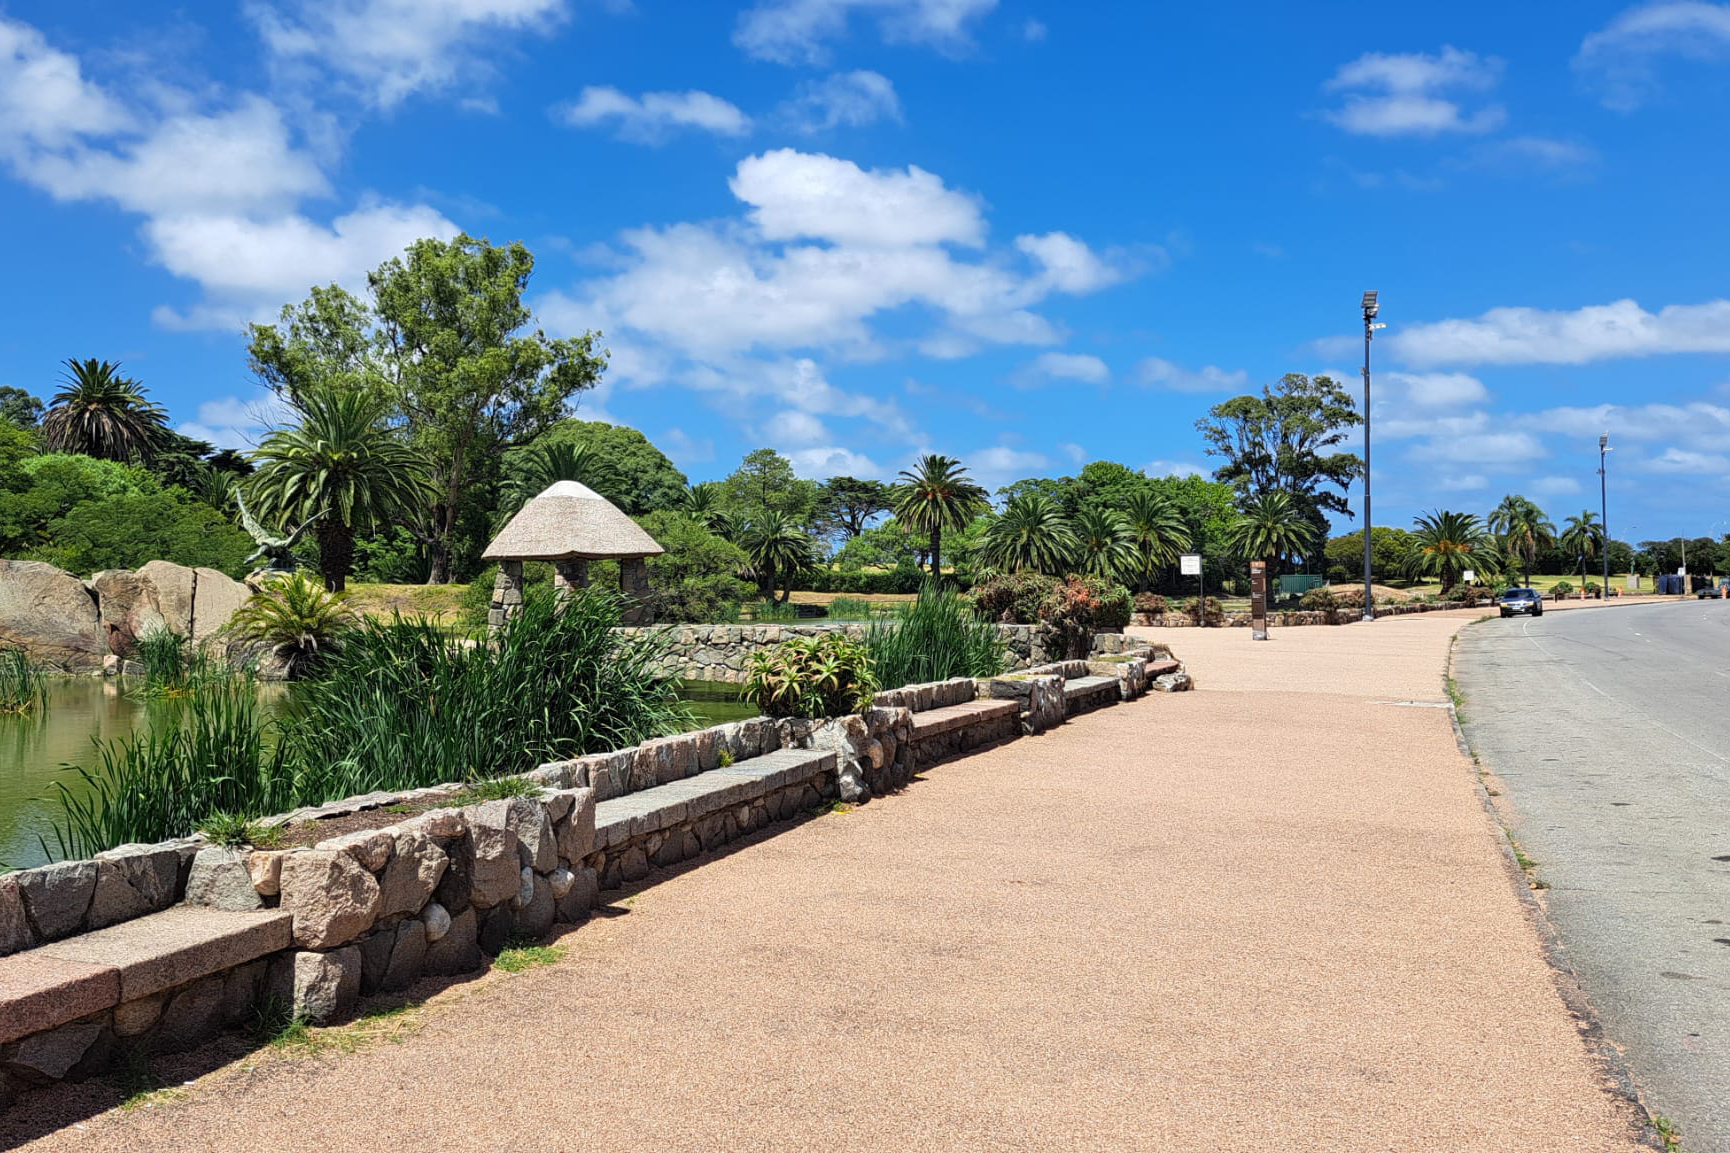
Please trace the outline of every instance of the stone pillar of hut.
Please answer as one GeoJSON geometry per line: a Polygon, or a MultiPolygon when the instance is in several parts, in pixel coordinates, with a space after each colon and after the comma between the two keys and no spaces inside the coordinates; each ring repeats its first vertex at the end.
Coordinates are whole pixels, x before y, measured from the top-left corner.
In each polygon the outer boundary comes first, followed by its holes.
{"type": "Polygon", "coordinates": [[[589,561],[581,558],[553,561],[554,574],[553,579],[556,605],[561,609],[574,593],[589,586],[589,561]]]}
{"type": "Polygon", "coordinates": [[[519,560],[502,560],[494,583],[489,606],[488,619],[489,632],[496,632],[502,628],[508,618],[520,614],[523,601],[523,562],[519,560]]]}
{"type": "Polygon", "coordinates": [[[649,583],[645,560],[639,556],[620,559],[620,589],[626,600],[622,615],[622,623],[629,625],[652,624],[652,612],[649,600],[649,583]]]}

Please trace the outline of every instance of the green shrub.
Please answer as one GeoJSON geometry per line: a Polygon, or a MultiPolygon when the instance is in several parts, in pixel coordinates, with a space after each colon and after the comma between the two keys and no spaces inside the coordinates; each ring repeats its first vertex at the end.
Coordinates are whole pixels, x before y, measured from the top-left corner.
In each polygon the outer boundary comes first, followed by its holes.
{"type": "Polygon", "coordinates": [[[47,700],[46,675],[31,665],[22,649],[0,649],[0,714],[21,714],[45,708],[47,700]]]}
{"type": "Polygon", "coordinates": [[[900,607],[893,622],[883,621],[872,624],[866,639],[874,677],[880,685],[890,688],[958,677],[988,677],[1003,672],[1007,665],[1004,641],[996,624],[978,614],[965,597],[928,581],[914,604],[900,607]]]}
{"type": "Polygon", "coordinates": [[[1149,592],[1144,592],[1134,597],[1134,610],[1138,613],[1144,613],[1157,617],[1167,613],[1167,601],[1164,596],[1149,592]]]}
{"type": "Polygon", "coordinates": [[[1040,623],[1042,607],[1048,597],[1061,583],[1055,578],[1029,572],[1013,573],[993,573],[986,575],[972,590],[971,596],[978,613],[993,621],[1028,625],[1040,623]]]}
{"type": "Polygon", "coordinates": [[[829,618],[841,620],[869,620],[875,615],[871,603],[861,599],[846,597],[836,597],[827,607],[829,618]]]}
{"type": "Polygon", "coordinates": [[[1602,590],[1598,582],[1588,580],[1583,584],[1582,589],[1584,595],[1588,598],[1592,598],[1600,596],[1602,590]]]}
{"type": "Polygon", "coordinates": [[[864,712],[877,689],[870,652],[864,642],[853,640],[837,630],[808,638],[797,638],[749,656],[743,697],[753,701],[767,716],[821,718],[864,712]]]}
{"type": "MultiPolygon", "coordinates": [[[[1205,624],[1216,625],[1223,623],[1224,619],[1224,611],[1223,606],[1217,598],[1207,597],[1203,611],[1205,624]]],[[[1182,612],[1187,616],[1193,619],[1197,616],[1199,599],[1192,597],[1185,600],[1182,605],[1182,612]]]]}
{"type": "Polygon", "coordinates": [[[339,651],[345,638],[353,631],[357,621],[344,603],[348,592],[329,593],[321,583],[297,573],[271,579],[234,614],[227,628],[240,639],[266,644],[277,657],[285,662],[288,680],[299,680],[313,673],[318,663],[339,651]]]}
{"type": "Polygon", "coordinates": [[[1054,586],[1041,603],[1039,619],[1049,635],[1069,659],[1080,659],[1090,654],[1093,631],[1102,628],[1121,628],[1128,622],[1131,604],[1130,594],[1123,586],[1095,577],[1070,576],[1054,586]]]}
{"type": "Polygon", "coordinates": [[[1570,582],[1563,580],[1555,583],[1550,590],[1552,595],[1558,598],[1567,597],[1573,593],[1574,589],[1570,582]]]}

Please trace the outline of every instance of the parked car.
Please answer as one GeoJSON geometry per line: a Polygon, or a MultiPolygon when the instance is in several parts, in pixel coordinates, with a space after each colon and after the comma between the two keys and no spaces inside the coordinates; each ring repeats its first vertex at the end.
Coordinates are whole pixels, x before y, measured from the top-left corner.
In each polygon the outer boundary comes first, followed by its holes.
{"type": "Polygon", "coordinates": [[[1698,599],[1718,599],[1730,595],[1726,590],[1730,590],[1730,578],[1723,578],[1714,586],[1709,584],[1699,589],[1695,594],[1698,599]]]}
{"type": "Polygon", "coordinates": [[[1501,617],[1506,618],[1518,614],[1528,614],[1535,617],[1543,614],[1543,598],[1536,590],[1529,588],[1514,588],[1506,591],[1497,601],[1501,617]]]}

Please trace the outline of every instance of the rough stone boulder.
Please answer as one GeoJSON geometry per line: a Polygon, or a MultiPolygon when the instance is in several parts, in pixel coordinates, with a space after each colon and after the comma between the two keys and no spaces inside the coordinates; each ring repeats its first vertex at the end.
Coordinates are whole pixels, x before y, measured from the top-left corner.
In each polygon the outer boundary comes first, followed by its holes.
{"type": "Polygon", "coordinates": [[[223,629],[237,610],[247,601],[251,594],[246,585],[210,568],[199,568],[194,570],[196,577],[191,618],[191,634],[194,644],[201,644],[223,629]]]}
{"type": "Polygon", "coordinates": [[[88,585],[98,599],[99,615],[109,650],[122,657],[134,655],[139,638],[170,626],[160,609],[157,589],[148,576],[125,570],[105,570],[94,574],[88,585]]]}
{"type": "Polygon", "coordinates": [[[63,666],[73,672],[99,671],[109,651],[94,597],[81,580],[53,566],[38,562],[0,560],[0,647],[21,647],[33,663],[63,666]]]}
{"type": "Polygon", "coordinates": [[[191,636],[196,573],[191,568],[164,560],[153,560],[136,569],[136,576],[149,583],[154,591],[157,609],[169,629],[183,636],[191,636]]]}
{"type": "Polygon", "coordinates": [[[282,860],[280,871],[280,909],[294,914],[293,937],[295,944],[310,949],[327,949],[348,942],[373,925],[382,900],[377,879],[347,853],[318,850],[289,853],[282,860]]]}

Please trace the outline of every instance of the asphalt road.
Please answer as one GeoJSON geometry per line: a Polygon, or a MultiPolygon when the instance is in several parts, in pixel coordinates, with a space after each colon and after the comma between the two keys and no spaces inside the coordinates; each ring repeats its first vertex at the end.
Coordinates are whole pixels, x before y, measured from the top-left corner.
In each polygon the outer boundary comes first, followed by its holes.
{"type": "Polygon", "coordinates": [[[1722,600],[1607,608],[1484,621],[1461,632],[1453,666],[1464,697],[1462,721],[1473,749],[1506,789],[1502,801],[1516,837],[1549,888],[1543,895],[1563,945],[1612,1041],[1621,1047],[1651,1112],[1675,1120],[1689,1153],[1730,1153],[1730,603],[1722,600]]]}

